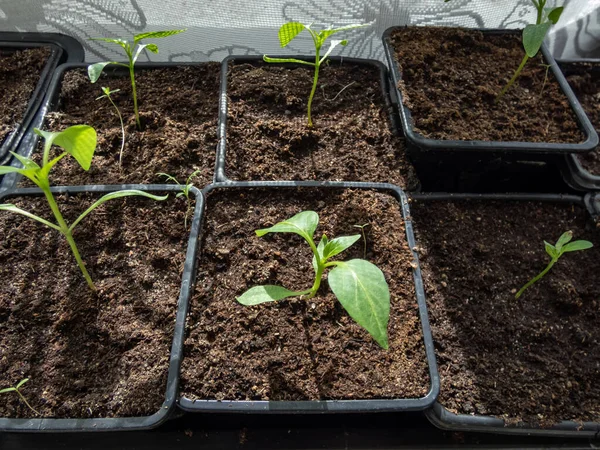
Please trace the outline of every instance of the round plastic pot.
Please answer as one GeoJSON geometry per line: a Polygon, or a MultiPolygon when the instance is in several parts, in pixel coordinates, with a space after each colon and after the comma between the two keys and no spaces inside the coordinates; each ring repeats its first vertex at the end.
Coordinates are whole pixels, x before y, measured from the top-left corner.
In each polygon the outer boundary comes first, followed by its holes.
{"type": "MultiPolygon", "coordinates": [[[[550,428],[541,428],[522,426],[507,426],[504,420],[496,417],[480,415],[455,414],[445,408],[441,403],[436,401],[430,409],[426,411],[426,415],[432,424],[441,429],[456,431],[477,432],[529,436],[539,436],[573,438],[596,438],[600,436],[600,423],[592,422],[581,423],[570,421],[564,421],[550,428]]],[[[584,206],[595,220],[600,214],[600,200],[588,195],[584,197],[575,195],[537,194],[457,194],[435,193],[433,194],[411,194],[411,198],[417,199],[421,202],[445,200],[449,202],[468,200],[477,200],[538,201],[584,206]]]]}
{"type": "Polygon", "coordinates": [[[185,411],[195,412],[263,414],[305,414],[362,413],[420,411],[431,407],[440,392],[439,376],[435,359],[433,343],[417,253],[413,250],[415,243],[407,197],[401,189],[391,184],[348,182],[267,182],[249,181],[247,182],[237,182],[217,183],[207,186],[203,191],[205,198],[210,192],[221,189],[243,189],[247,188],[280,189],[314,188],[322,190],[361,189],[375,190],[388,193],[397,199],[402,208],[408,245],[411,249],[414,260],[413,273],[416,296],[415,300],[418,305],[426,357],[429,370],[430,386],[428,393],[423,398],[356,400],[281,401],[204,400],[193,400],[183,397],[179,399],[179,407],[185,411]]]}
{"type": "MultiPolygon", "coordinates": [[[[215,182],[220,182],[231,181],[227,174],[227,157],[226,153],[227,141],[227,113],[228,109],[227,92],[227,82],[229,65],[234,62],[241,63],[252,63],[261,62],[267,66],[273,65],[294,68],[302,67],[309,71],[314,69],[300,64],[286,63],[269,63],[263,62],[262,56],[238,56],[232,55],[224,59],[222,63],[221,74],[220,97],[218,125],[218,139],[217,160],[215,178],[215,182]]],[[[385,107],[388,112],[390,128],[394,134],[398,134],[399,130],[397,120],[389,94],[389,85],[387,69],[381,62],[373,60],[340,57],[334,56],[327,59],[336,64],[345,64],[376,67],[379,71],[379,80],[385,107]]],[[[294,56],[292,58],[311,62],[314,62],[314,56],[294,56]]],[[[278,56],[271,56],[274,58],[290,58],[290,55],[278,56]]]]}
{"type": "MultiPolygon", "coordinates": [[[[397,104],[403,131],[407,142],[407,148],[412,158],[416,160],[423,159],[427,162],[427,157],[461,159],[467,161],[477,158],[500,156],[505,157],[509,156],[523,160],[537,160],[555,162],[557,157],[570,153],[580,153],[590,151],[595,148],[598,143],[598,136],[547,47],[543,43],[541,50],[545,60],[550,66],[550,70],[567,98],[577,122],[585,138],[584,142],[575,144],[569,143],[545,143],[471,140],[472,141],[428,139],[414,130],[411,112],[409,108],[404,105],[403,98],[398,86],[402,79],[402,74],[395,56],[394,49],[390,41],[390,34],[399,27],[387,28],[383,35],[383,44],[390,71],[392,86],[392,98],[397,104]]],[[[494,34],[521,33],[516,30],[481,29],[484,34],[494,34]]]]}
{"type": "MultiPolygon", "coordinates": [[[[62,87],[62,83],[65,73],[71,70],[83,69],[87,69],[89,64],[81,63],[67,63],[59,66],[56,70],[49,84],[48,91],[43,103],[27,129],[17,153],[22,156],[30,157],[36,149],[39,141],[39,136],[33,132],[33,128],[42,128],[47,114],[55,110],[58,103],[62,87]]],[[[195,63],[191,62],[187,63],[171,62],[159,63],[148,62],[144,63],[136,63],[135,68],[136,72],[163,68],[201,65],[206,63],[195,63]]],[[[14,189],[17,185],[21,178],[21,174],[6,174],[0,185],[0,191],[14,189]]],[[[111,77],[125,77],[129,78],[129,72],[127,68],[121,67],[114,65],[109,65],[103,71],[111,77]]],[[[14,157],[9,164],[16,167],[21,167],[20,163],[14,157]]]]}
{"type": "MultiPolygon", "coordinates": [[[[568,185],[577,190],[581,191],[600,190],[600,175],[593,174],[584,168],[576,154],[569,154],[565,156],[565,164],[563,167],[563,176],[568,185]]],[[[565,75],[569,75],[572,71],[573,65],[580,63],[586,63],[595,64],[588,69],[595,73],[600,73],[600,60],[583,59],[585,60],[558,60],[557,62],[565,75]]]]}
{"type": "Polygon", "coordinates": [[[11,158],[10,152],[16,152],[21,141],[42,103],[54,71],[59,64],[69,61],[83,61],[84,54],[81,45],[73,38],[63,35],[51,33],[30,33],[0,32],[0,47],[3,51],[12,53],[21,50],[43,47],[50,48],[50,54],[40,74],[39,80],[31,95],[28,103],[20,122],[12,132],[6,136],[0,146],[0,165],[6,164],[11,158]]]}
{"type": "MultiPolygon", "coordinates": [[[[196,201],[186,253],[179,296],[177,304],[176,318],[170,354],[167,383],[164,401],[159,411],[149,416],[143,417],[136,417],[75,419],[63,418],[0,418],[0,431],[21,432],[79,432],[102,431],[118,431],[148,429],[156,427],[166,421],[176,410],[176,402],[179,380],[179,370],[185,336],[184,331],[189,301],[196,271],[195,267],[200,218],[204,203],[204,198],[201,192],[193,186],[190,193],[195,197],[196,201]]],[[[137,185],[105,185],[65,186],[55,187],[51,189],[53,193],[75,195],[85,193],[104,194],[125,189],[135,189],[147,192],[166,192],[173,196],[182,189],[175,185],[137,185]]],[[[0,194],[0,201],[19,196],[39,196],[43,195],[41,190],[37,188],[23,188],[0,194]]]]}

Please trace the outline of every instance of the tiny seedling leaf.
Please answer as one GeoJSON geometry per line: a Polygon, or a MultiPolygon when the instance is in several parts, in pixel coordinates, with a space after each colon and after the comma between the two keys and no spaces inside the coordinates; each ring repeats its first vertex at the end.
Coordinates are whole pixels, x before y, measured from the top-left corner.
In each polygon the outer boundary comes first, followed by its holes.
{"type": "Polygon", "coordinates": [[[127,46],[127,41],[122,39],[106,38],[90,38],[90,40],[95,41],[100,41],[117,44],[118,45],[125,49],[127,46]]]}
{"type": "Polygon", "coordinates": [[[528,24],[523,31],[523,45],[527,55],[531,58],[535,57],[539,50],[549,29],[553,24],[550,22],[546,22],[536,25],[532,24],[528,24]]]}
{"type": "Polygon", "coordinates": [[[340,253],[345,250],[351,246],[361,238],[361,235],[353,235],[351,236],[343,236],[333,239],[327,243],[323,252],[323,257],[326,259],[330,258],[340,253]]]}
{"type": "Polygon", "coordinates": [[[140,40],[148,38],[163,38],[182,33],[187,29],[180,29],[178,30],[172,30],[158,31],[142,33],[134,36],[134,43],[138,43],[140,40]]]}
{"type": "Polygon", "coordinates": [[[5,393],[17,391],[15,387],[9,387],[7,388],[0,389],[0,394],[5,393]]]}
{"type": "Polygon", "coordinates": [[[561,16],[564,9],[564,8],[565,7],[562,6],[554,8],[548,13],[548,20],[553,23],[551,24],[556,24],[559,20],[561,16]]]}
{"type": "Polygon", "coordinates": [[[307,28],[304,24],[297,22],[288,22],[280,27],[278,34],[280,44],[282,48],[286,47],[301,31],[307,28]]]}
{"type": "Polygon", "coordinates": [[[579,240],[567,244],[562,248],[562,252],[570,252],[588,249],[593,247],[593,244],[591,242],[584,240],[579,240]]]}
{"type": "Polygon", "coordinates": [[[97,82],[102,72],[107,65],[114,64],[119,64],[116,62],[97,62],[99,63],[95,63],[88,66],[88,76],[91,82],[92,83],[93,83],[97,82]]]}
{"type": "Polygon", "coordinates": [[[544,240],[545,248],[546,252],[552,257],[550,258],[556,258],[558,255],[558,253],[555,247],[551,244],[545,241],[544,240]]]}
{"type": "Polygon", "coordinates": [[[346,262],[339,262],[333,270],[328,274],[328,281],[332,290],[349,315],[360,325],[367,330],[380,346],[385,349],[389,348],[387,332],[390,308],[390,297],[388,285],[383,274],[379,268],[366,260],[354,259],[346,262]]]}
{"type": "Polygon", "coordinates": [[[240,296],[236,298],[238,302],[246,306],[257,305],[262,303],[271,302],[298,295],[298,293],[276,285],[267,285],[263,286],[257,286],[252,288],[245,292],[240,296]]]}
{"type": "MultiPolygon", "coordinates": [[[[317,247],[317,252],[319,256],[319,257],[322,261],[324,257],[324,250],[327,244],[328,244],[328,239],[327,237],[324,233],[317,247]]],[[[312,262],[315,271],[316,273],[318,269],[318,265],[317,260],[315,255],[313,255],[312,262]]]]}
{"type": "Polygon", "coordinates": [[[16,386],[17,390],[18,389],[24,384],[30,380],[27,378],[20,380],[19,382],[16,386]]]}
{"type": "Polygon", "coordinates": [[[272,232],[288,232],[298,234],[306,239],[311,239],[318,225],[319,218],[317,213],[313,211],[304,211],[297,214],[291,218],[278,223],[269,228],[256,230],[256,234],[260,237],[272,232]]]}
{"type": "Polygon", "coordinates": [[[263,60],[268,63],[291,63],[302,64],[311,66],[315,66],[314,62],[310,62],[292,58],[273,58],[267,56],[267,55],[263,55],[263,60]]]}
{"type": "MultiPolygon", "coordinates": [[[[324,30],[319,33],[319,36],[324,40],[330,36],[336,33],[349,30],[371,26],[374,22],[368,22],[370,23],[362,24],[352,24],[340,27],[334,29],[324,30]]],[[[345,45],[347,44],[342,44],[345,45]]]]}
{"type": "Polygon", "coordinates": [[[33,170],[42,168],[36,163],[28,158],[13,152],[10,152],[23,166],[26,169],[33,169],[33,170]]]}
{"type": "Polygon", "coordinates": [[[560,252],[563,246],[572,240],[573,236],[573,235],[572,231],[567,231],[560,236],[555,245],[556,251],[560,252]]]}

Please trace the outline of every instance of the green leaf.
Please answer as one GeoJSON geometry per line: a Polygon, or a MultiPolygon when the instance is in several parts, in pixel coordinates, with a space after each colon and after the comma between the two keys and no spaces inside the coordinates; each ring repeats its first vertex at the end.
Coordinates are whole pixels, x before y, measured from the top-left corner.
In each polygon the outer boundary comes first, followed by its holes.
{"type": "Polygon", "coordinates": [[[29,158],[25,157],[13,152],[10,152],[23,166],[26,169],[40,169],[40,166],[29,158]]]}
{"type": "Polygon", "coordinates": [[[347,44],[347,40],[333,40],[330,42],[330,46],[326,53],[323,56],[320,61],[320,64],[323,63],[333,50],[333,49],[339,45],[345,45],[347,44]]]}
{"type": "Polygon", "coordinates": [[[96,130],[92,127],[87,125],[74,125],[60,132],[48,132],[35,128],[34,131],[45,139],[47,146],[54,144],[62,148],[69,154],[73,156],[84,170],[89,170],[96,146],[97,140],[96,130]]]}
{"type": "Polygon", "coordinates": [[[285,298],[299,295],[298,293],[279,286],[271,285],[267,285],[265,286],[257,286],[250,289],[235,299],[240,303],[247,306],[262,304],[261,303],[277,301],[285,298]]]}
{"type": "Polygon", "coordinates": [[[528,24],[523,31],[523,45],[527,55],[531,58],[535,57],[539,50],[549,29],[553,24],[550,22],[546,22],[536,25],[532,24],[528,24]]]}
{"type": "Polygon", "coordinates": [[[0,204],[0,210],[7,211],[15,213],[20,214],[34,220],[39,222],[47,226],[56,230],[61,231],[60,227],[40,217],[22,209],[17,207],[13,204],[0,204]]]}
{"type": "Polygon", "coordinates": [[[268,55],[263,55],[263,60],[268,63],[294,63],[307,65],[311,66],[315,66],[314,62],[309,62],[292,58],[273,58],[266,56],[268,55]]]}
{"type": "Polygon", "coordinates": [[[154,44],[140,44],[137,49],[132,61],[134,65],[136,61],[137,63],[137,60],[142,51],[146,48],[154,53],[158,53],[158,47],[154,44]],[[151,49],[153,49],[154,47],[155,51],[151,49]]]}
{"type": "Polygon", "coordinates": [[[570,243],[566,245],[562,248],[562,253],[566,252],[570,252],[588,249],[593,247],[593,244],[591,242],[584,240],[579,240],[570,243]]]}
{"type": "Polygon", "coordinates": [[[146,44],[146,49],[152,52],[153,53],[157,54],[159,51],[158,47],[156,44],[152,44],[146,44]]]}
{"type": "Polygon", "coordinates": [[[278,223],[269,228],[256,230],[257,236],[261,237],[268,233],[277,232],[288,232],[298,234],[307,240],[311,240],[318,225],[319,221],[319,217],[317,213],[313,211],[304,211],[297,214],[291,218],[278,223]]]}
{"type": "Polygon", "coordinates": [[[178,30],[171,30],[159,31],[149,32],[138,34],[134,36],[134,43],[137,44],[140,40],[148,38],[164,38],[185,32],[188,29],[180,29],[178,30]]]}
{"type": "Polygon", "coordinates": [[[16,386],[17,390],[18,389],[24,384],[29,381],[29,378],[24,378],[26,379],[22,379],[16,386]]]}
{"type": "Polygon", "coordinates": [[[88,76],[91,82],[92,83],[93,83],[97,82],[102,72],[107,65],[113,64],[117,64],[119,63],[112,61],[114,62],[101,62],[89,65],[88,68],[88,76]]]}
{"type": "Polygon", "coordinates": [[[17,391],[16,390],[14,387],[8,387],[10,388],[6,388],[0,389],[0,394],[5,393],[17,391]]]}
{"type": "MultiPolygon", "coordinates": [[[[328,242],[328,238],[324,233],[317,247],[317,253],[322,261],[323,257],[324,250],[328,242]]],[[[317,260],[315,255],[313,254],[312,262],[315,272],[317,272],[318,268],[317,260]]]]}
{"type": "Polygon", "coordinates": [[[564,8],[565,7],[562,6],[554,8],[548,13],[548,20],[553,23],[551,24],[556,24],[559,20],[561,16],[564,9],[564,8]]]}
{"type": "Polygon", "coordinates": [[[361,234],[357,235],[347,236],[342,236],[334,239],[328,242],[323,252],[323,256],[326,260],[340,253],[345,250],[351,246],[361,238],[361,234]]]}
{"type": "Polygon", "coordinates": [[[551,244],[545,241],[544,241],[546,253],[547,252],[553,259],[558,257],[558,252],[555,247],[551,244]]]}
{"type": "Polygon", "coordinates": [[[307,28],[304,24],[297,22],[288,22],[280,27],[278,34],[280,45],[283,48],[287,46],[300,32],[307,28]]]}
{"type": "Polygon", "coordinates": [[[88,214],[101,205],[106,202],[113,199],[125,197],[130,196],[140,196],[149,198],[158,201],[162,201],[167,199],[168,195],[161,196],[157,196],[144,191],[136,190],[122,190],[111,193],[105,195],[99,199],[95,202],[75,220],[69,228],[72,231],[79,222],[85,218],[88,214]]]}
{"type": "Polygon", "coordinates": [[[104,38],[92,38],[89,40],[96,41],[102,41],[110,43],[113,43],[118,45],[125,49],[127,48],[128,43],[127,41],[122,39],[104,38]]]}
{"type": "Polygon", "coordinates": [[[23,173],[24,171],[24,169],[11,166],[0,166],[0,175],[2,175],[10,173],[23,173]]]}
{"type": "Polygon", "coordinates": [[[563,246],[572,240],[573,235],[572,231],[567,231],[562,234],[557,241],[555,245],[556,251],[560,252],[563,246]]]}
{"type": "MultiPolygon", "coordinates": [[[[366,24],[352,24],[336,28],[335,29],[323,30],[319,33],[319,37],[321,38],[323,42],[330,36],[336,33],[349,30],[371,26],[374,22],[370,22],[366,24]]],[[[345,45],[347,44],[342,44],[345,45]]]]}
{"type": "Polygon", "coordinates": [[[335,268],[328,274],[328,282],[335,295],[351,317],[360,325],[367,330],[380,346],[385,349],[389,348],[387,332],[390,310],[390,297],[388,285],[382,272],[378,267],[367,261],[360,259],[355,259],[345,262],[338,262],[335,268]]]}

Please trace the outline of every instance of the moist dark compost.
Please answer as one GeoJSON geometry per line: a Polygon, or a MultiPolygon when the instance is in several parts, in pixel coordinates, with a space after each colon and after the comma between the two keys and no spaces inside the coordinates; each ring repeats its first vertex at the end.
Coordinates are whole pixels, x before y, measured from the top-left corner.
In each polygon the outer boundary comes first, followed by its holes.
{"type": "Polygon", "coordinates": [[[331,62],[321,68],[317,90],[312,107],[313,127],[307,127],[307,101],[312,87],[314,70],[304,67],[270,65],[261,63],[230,63],[227,88],[228,104],[226,162],[227,177],[237,180],[329,180],[388,182],[404,187],[414,187],[416,181],[412,165],[407,161],[403,139],[392,134],[388,108],[387,110],[382,93],[379,68],[372,66],[357,65],[346,62],[331,62]]]}
{"type": "Polygon", "coordinates": [[[584,140],[566,96],[551,73],[547,70],[541,53],[529,60],[516,82],[497,103],[496,97],[517,69],[524,55],[520,34],[485,34],[477,30],[443,27],[410,27],[395,29],[390,38],[402,76],[401,89],[405,105],[411,110],[414,130],[428,138],[442,140],[468,140],[567,143],[578,143],[584,140]]]}
{"type": "MultiPolygon", "coordinates": [[[[372,191],[303,189],[290,191],[260,190],[230,190],[213,192],[208,199],[196,291],[192,301],[182,367],[181,394],[190,399],[267,400],[364,399],[371,398],[420,398],[427,394],[430,384],[411,267],[412,255],[407,243],[401,208],[392,196],[372,191]],[[390,348],[387,352],[380,348],[367,332],[355,323],[336,300],[324,278],[317,296],[310,300],[294,298],[252,307],[241,306],[235,298],[251,287],[262,284],[282,285],[289,289],[304,289],[313,283],[312,255],[308,244],[297,235],[279,234],[259,238],[253,233],[256,229],[272,225],[305,210],[314,210],[320,215],[320,224],[314,236],[325,234],[329,237],[361,233],[354,225],[370,224],[365,229],[367,240],[367,258],[382,270],[390,287],[391,299],[390,323],[388,328],[390,348]]],[[[341,259],[363,258],[363,242],[360,241],[339,255],[341,259]]]]}
{"type": "MultiPolygon", "coordinates": [[[[54,168],[50,178],[53,185],[145,183],[166,182],[164,177],[157,176],[158,172],[168,173],[182,182],[195,170],[201,169],[193,184],[203,186],[212,181],[215,162],[219,80],[219,63],[208,63],[198,66],[180,67],[144,70],[136,69],[136,83],[140,116],[145,130],[139,131],[136,126],[129,74],[117,77],[108,76],[105,72],[95,85],[91,83],[84,69],[72,70],[65,73],[61,88],[57,111],[49,114],[44,126],[46,130],[59,131],[71,125],[86,124],[94,127],[98,134],[98,145],[91,168],[87,173],[72,159],[64,160],[54,168]],[[114,108],[106,98],[95,100],[102,95],[101,86],[108,86],[112,90],[121,89],[111,96],[124,117],[126,132],[122,167],[118,166],[122,133],[119,119],[114,108]]],[[[41,159],[41,144],[36,159],[41,159]]]]}
{"type": "Polygon", "coordinates": [[[441,379],[440,403],[455,413],[497,416],[512,424],[522,422],[534,426],[550,426],[564,420],[600,422],[600,287],[596,279],[600,266],[600,240],[596,229],[583,208],[569,204],[514,202],[426,202],[414,201],[411,206],[441,379]],[[543,270],[550,259],[544,248],[544,240],[553,244],[567,230],[573,230],[574,240],[583,239],[593,242],[593,249],[564,254],[545,277],[526,290],[517,301],[515,294],[525,283],[543,270]]]}
{"type": "Polygon", "coordinates": [[[0,103],[0,145],[8,135],[14,130],[21,121],[26,110],[31,96],[40,79],[40,75],[50,55],[50,49],[46,47],[41,47],[15,51],[15,52],[0,48],[0,86],[2,86],[2,97],[0,103]]]}
{"type": "MultiPolygon", "coordinates": [[[[0,387],[12,386],[27,376],[31,380],[22,387],[22,393],[42,417],[69,418],[90,418],[152,415],[159,410],[165,399],[168,365],[188,234],[184,227],[185,201],[171,198],[161,202],[132,198],[113,200],[99,207],[75,229],[74,236],[83,259],[98,290],[97,296],[92,293],[77,266],[66,241],[59,233],[24,217],[6,212],[0,213],[0,281],[0,387]]],[[[78,195],[57,197],[65,218],[70,223],[92,203],[98,196],[78,195]]],[[[2,394],[0,417],[36,417],[19,399],[15,393],[2,394]]],[[[21,207],[50,219],[51,215],[45,199],[21,198],[10,200],[21,207]]]]}

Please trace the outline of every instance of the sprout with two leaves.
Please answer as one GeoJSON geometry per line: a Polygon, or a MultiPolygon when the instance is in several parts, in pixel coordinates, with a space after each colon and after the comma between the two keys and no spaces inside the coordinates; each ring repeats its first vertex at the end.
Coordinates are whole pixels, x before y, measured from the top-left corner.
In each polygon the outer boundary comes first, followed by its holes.
{"type": "Polygon", "coordinates": [[[257,230],[256,234],[260,237],[268,233],[296,233],[306,240],[313,253],[312,261],[315,277],[312,288],[301,291],[292,291],[277,285],[254,286],[237,298],[238,302],[247,306],[280,300],[290,297],[302,296],[306,299],[314,298],[319,288],[324,271],[329,268],[333,268],[328,275],[328,283],[336,297],[351,317],[370,334],[383,349],[389,348],[387,330],[390,311],[390,297],[388,285],[382,272],[377,266],[363,259],[354,259],[347,261],[329,261],[329,259],[347,249],[360,239],[361,235],[343,236],[329,240],[324,233],[318,245],[312,240],[319,222],[319,215],[313,211],[304,211],[269,228],[257,230]]]}
{"type": "Polygon", "coordinates": [[[91,212],[99,206],[112,199],[130,196],[141,196],[150,198],[154,200],[166,200],[168,196],[157,196],[138,190],[123,190],[106,194],[95,202],[76,219],[72,224],[68,225],[62,215],[50,188],[49,174],[54,165],[67,155],[72,156],[85,171],[89,170],[96,146],[97,138],[96,131],[88,125],[74,125],[60,132],[51,132],[34,129],[36,133],[44,139],[43,157],[41,166],[32,160],[14,153],[15,158],[22,164],[24,168],[19,168],[11,166],[0,166],[0,174],[18,173],[28,178],[42,190],[57,223],[53,223],[32,213],[19,208],[13,204],[0,204],[0,210],[17,213],[39,222],[61,233],[66,239],[81,271],[90,288],[96,292],[95,286],[83,262],[72,234],[75,227],[91,212]],[[50,149],[54,145],[64,150],[55,158],[50,160],[50,149]]]}
{"type": "Polygon", "coordinates": [[[312,127],[311,109],[318,82],[320,66],[324,63],[333,50],[339,45],[345,46],[349,42],[346,40],[331,40],[329,48],[322,57],[321,52],[323,46],[329,37],[339,32],[370,26],[372,23],[364,24],[355,24],[334,28],[325,29],[318,32],[312,29],[312,25],[307,25],[297,22],[288,22],[279,29],[278,35],[281,47],[284,48],[301,32],[305,30],[309,32],[313,41],[315,48],[315,63],[292,58],[271,58],[264,54],[263,61],[270,63],[296,63],[315,67],[314,68],[313,86],[309,97],[307,110],[308,122],[308,126],[312,127]]]}
{"type": "Polygon", "coordinates": [[[11,386],[6,388],[0,389],[0,394],[6,393],[15,392],[28,408],[37,415],[41,415],[37,410],[32,407],[23,395],[20,390],[23,385],[29,381],[29,378],[25,378],[20,381],[14,386],[11,386]]]}
{"type": "Polygon", "coordinates": [[[149,39],[163,38],[178,34],[187,30],[183,29],[179,30],[171,30],[150,32],[138,34],[133,37],[133,44],[123,39],[101,38],[95,38],[90,40],[102,41],[119,45],[125,52],[128,60],[127,64],[115,61],[99,62],[88,66],[88,75],[91,82],[96,83],[105,67],[112,64],[128,68],[131,81],[135,116],[138,129],[142,129],[138,110],[137,95],[134,72],[134,67],[141,52],[146,49],[153,53],[158,53],[158,46],[152,43],[148,44],[140,44],[141,40],[151,38],[149,39]]]}
{"type": "Polygon", "coordinates": [[[103,95],[96,98],[97,101],[103,98],[107,98],[114,108],[117,114],[120,121],[122,136],[121,148],[119,154],[119,165],[122,166],[122,158],[125,142],[125,133],[124,122],[120,111],[118,107],[114,102],[110,94],[116,93],[120,91],[120,89],[111,90],[109,87],[101,87],[103,95]]]}

